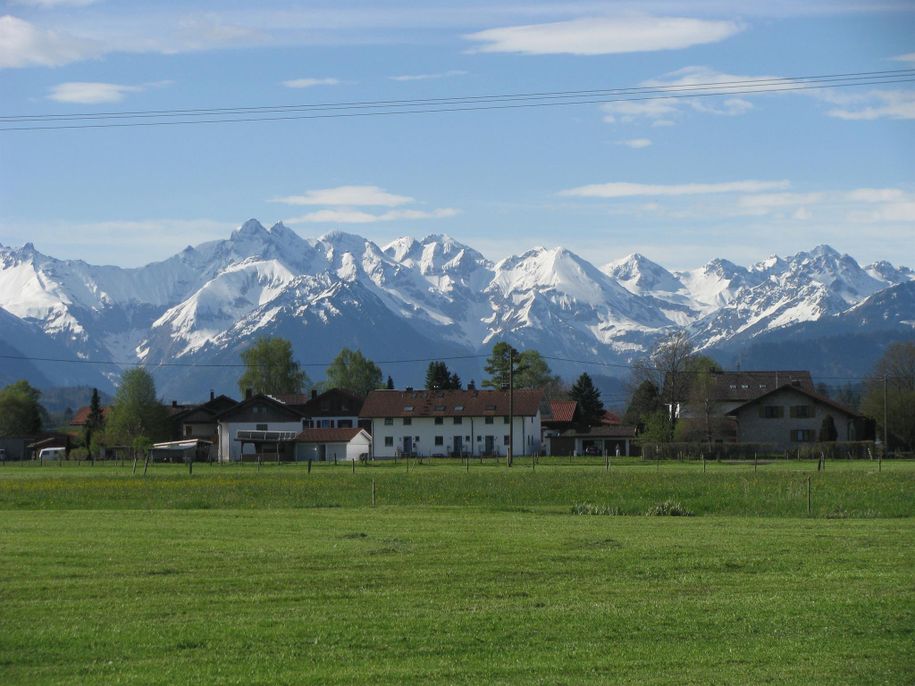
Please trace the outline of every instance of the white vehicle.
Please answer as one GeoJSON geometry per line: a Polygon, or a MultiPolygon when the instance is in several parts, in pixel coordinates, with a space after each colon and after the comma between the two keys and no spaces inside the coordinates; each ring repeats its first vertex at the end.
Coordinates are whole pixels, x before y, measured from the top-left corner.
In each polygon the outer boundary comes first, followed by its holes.
{"type": "Polygon", "coordinates": [[[41,449],[39,453],[39,460],[62,460],[66,458],[66,449],[62,447],[52,447],[41,449]]]}

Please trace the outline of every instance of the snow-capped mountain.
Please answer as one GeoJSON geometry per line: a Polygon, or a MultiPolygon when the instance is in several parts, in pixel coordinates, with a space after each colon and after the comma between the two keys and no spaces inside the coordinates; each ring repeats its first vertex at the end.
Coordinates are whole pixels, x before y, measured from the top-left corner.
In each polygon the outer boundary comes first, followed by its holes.
{"type": "MultiPolygon", "coordinates": [[[[870,302],[871,312],[890,305],[878,297],[897,291],[889,317],[915,295],[899,285],[915,283],[915,272],[881,261],[863,268],[852,258],[825,246],[784,258],[774,256],[746,268],[718,258],[695,270],[672,273],[638,253],[598,268],[563,248],[536,248],[496,263],[448,236],[402,237],[383,247],[358,235],[336,232],[306,240],[281,223],[267,228],[252,218],[225,239],[188,247],[169,259],[132,270],[47,257],[30,244],[18,248],[0,247],[0,338],[8,349],[22,353],[42,349],[52,356],[149,365],[168,395],[190,400],[210,387],[233,391],[240,351],[261,335],[288,336],[312,377],[321,378],[323,364],[343,346],[359,348],[379,361],[477,355],[502,338],[552,357],[619,365],[644,355],[661,335],[685,326],[699,349],[726,354],[806,322],[812,329],[856,326],[850,313],[870,302]],[[227,367],[158,366],[177,361],[188,365],[221,364],[227,367]]],[[[45,367],[28,372],[42,384],[77,381],[98,384],[103,370],[113,381],[120,370],[114,365],[95,367],[91,375],[45,367]]],[[[480,376],[482,360],[455,363],[465,380],[480,376]]],[[[393,366],[389,371],[405,383],[419,383],[415,370],[393,366]]],[[[575,365],[555,360],[554,369],[573,375],[575,365]]]]}

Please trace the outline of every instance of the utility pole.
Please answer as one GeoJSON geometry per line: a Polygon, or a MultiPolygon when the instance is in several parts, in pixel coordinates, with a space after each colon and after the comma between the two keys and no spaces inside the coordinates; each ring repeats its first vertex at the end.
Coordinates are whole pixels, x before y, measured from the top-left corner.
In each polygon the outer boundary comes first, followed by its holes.
{"type": "Polygon", "coordinates": [[[509,443],[507,453],[507,466],[511,468],[513,457],[513,439],[514,435],[513,426],[513,379],[514,357],[514,349],[509,345],[509,443]]]}
{"type": "Polygon", "coordinates": [[[883,393],[884,415],[884,455],[888,455],[888,420],[887,397],[887,376],[883,375],[883,393]]]}

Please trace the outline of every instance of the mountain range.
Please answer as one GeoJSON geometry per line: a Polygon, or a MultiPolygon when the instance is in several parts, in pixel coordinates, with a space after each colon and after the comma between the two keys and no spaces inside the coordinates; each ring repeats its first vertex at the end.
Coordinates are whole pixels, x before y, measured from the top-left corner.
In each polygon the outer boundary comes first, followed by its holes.
{"type": "Polygon", "coordinates": [[[457,358],[448,362],[466,380],[482,378],[483,355],[499,340],[542,352],[556,372],[570,378],[587,369],[592,375],[625,376],[625,365],[642,356],[664,335],[685,326],[695,345],[727,366],[801,368],[831,376],[866,374],[889,341],[915,338],[915,272],[883,261],[865,266],[825,245],[785,258],[774,256],[746,268],[720,258],[694,270],[671,272],[638,253],[599,267],[563,248],[538,248],[495,262],[448,236],[404,237],[382,247],[357,235],[334,232],[309,240],[280,223],[267,228],[252,218],[225,239],[188,247],[171,258],[138,268],[99,266],[44,255],[30,243],[17,248],[0,246],[0,384],[23,376],[39,387],[89,385],[111,391],[123,364],[144,363],[153,373],[162,396],[191,402],[209,391],[236,393],[241,351],[259,336],[282,336],[291,339],[297,357],[314,380],[342,347],[359,348],[400,385],[421,384],[428,358],[457,358]],[[48,361],[78,359],[84,363],[48,361]]]}

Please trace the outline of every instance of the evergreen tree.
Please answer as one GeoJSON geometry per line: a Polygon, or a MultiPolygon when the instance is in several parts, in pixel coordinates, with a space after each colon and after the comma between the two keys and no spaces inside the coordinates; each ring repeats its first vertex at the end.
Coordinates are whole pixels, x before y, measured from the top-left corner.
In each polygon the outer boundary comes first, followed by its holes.
{"type": "Polygon", "coordinates": [[[365,397],[370,391],[383,387],[383,378],[381,370],[375,363],[368,359],[359,351],[353,351],[344,347],[327,369],[326,373],[325,388],[336,388],[348,390],[361,397],[365,397]]]}
{"type": "Polygon", "coordinates": [[[40,432],[42,428],[44,409],[39,403],[41,393],[24,380],[20,380],[11,384],[0,390],[0,436],[27,436],[40,432]]]}
{"type": "Polygon", "coordinates": [[[91,448],[93,435],[103,428],[104,418],[101,406],[99,393],[97,388],[93,388],[90,404],[90,410],[83,429],[83,444],[87,449],[91,448]]]}
{"type": "Polygon", "coordinates": [[[515,360],[517,365],[518,351],[506,342],[498,342],[494,346],[484,368],[489,377],[483,380],[482,385],[484,388],[507,389],[509,385],[510,369],[511,361],[515,360]]]}
{"type": "Polygon", "coordinates": [[[634,392],[624,416],[623,421],[626,425],[637,426],[645,424],[648,416],[658,411],[662,408],[659,389],[652,381],[646,379],[640,383],[634,392]]]}
{"type": "Polygon", "coordinates": [[[388,375],[387,379],[386,389],[393,390],[395,387],[394,382],[392,376],[388,375]]]}
{"type": "Polygon", "coordinates": [[[256,393],[276,395],[281,394],[299,394],[312,384],[310,379],[293,358],[291,341],[281,338],[259,338],[250,348],[240,353],[246,368],[238,383],[242,396],[249,389],[256,393]]]}
{"type": "Polygon", "coordinates": [[[819,442],[833,442],[837,440],[838,436],[838,432],[833,418],[831,414],[827,414],[823,419],[818,438],[819,442]]]}
{"type": "Polygon", "coordinates": [[[461,387],[460,377],[455,373],[451,372],[443,361],[434,361],[429,363],[427,370],[425,382],[425,388],[428,390],[459,390],[461,387]]]}
{"type": "Polygon", "coordinates": [[[600,392],[593,384],[591,377],[586,373],[582,373],[570,390],[569,396],[578,403],[579,412],[583,422],[589,425],[600,425],[604,412],[604,406],[600,398],[600,392]]]}

